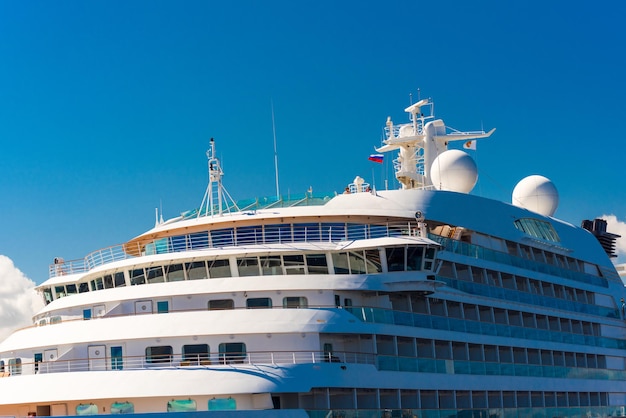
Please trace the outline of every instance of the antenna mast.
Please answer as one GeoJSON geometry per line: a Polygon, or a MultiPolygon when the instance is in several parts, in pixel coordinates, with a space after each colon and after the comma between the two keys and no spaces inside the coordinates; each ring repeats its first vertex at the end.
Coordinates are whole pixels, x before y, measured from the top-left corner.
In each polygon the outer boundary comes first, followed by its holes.
{"type": "Polygon", "coordinates": [[[274,155],[275,172],[276,190],[276,194],[277,198],[280,198],[279,185],[278,166],[277,147],[276,134],[275,123],[274,112],[273,101],[271,101],[272,124],[273,132],[274,155]]]}
{"type": "Polygon", "coordinates": [[[238,211],[239,209],[234,201],[222,185],[222,181],[223,173],[220,162],[215,153],[215,143],[214,138],[210,138],[210,148],[206,152],[208,163],[209,182],[202,202],[198,213],[198,217],[203,216],[213,216],[216,214],[222,216],[225,208],[230,213],[231,207],[238,211]],[[227,198],[233,205],[228,205],[227,198]],[[217,196],[214,195],[214,187],[216,192],[217,196]],[[223,207],[226,202],[226,208],[223,207]]]}

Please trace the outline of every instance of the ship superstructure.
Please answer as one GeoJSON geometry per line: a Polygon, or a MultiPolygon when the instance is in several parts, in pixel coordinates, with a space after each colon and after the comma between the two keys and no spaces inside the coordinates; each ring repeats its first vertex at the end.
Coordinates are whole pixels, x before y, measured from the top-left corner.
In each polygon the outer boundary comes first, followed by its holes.
{"type": "Polygon", "coordinates": [[[209,158],[209,187],[199,208],[163,223],[123,244],[95,251],[76,261],[54,260],[49,279],[37,287],[47,305],[35,315],[32,326],[16,331],[0,345],[0,415],[15,416],[38,415],[151,414],[247,411],[246,416],[348,417],[352,416],[445,417],[608,416],[623,415],[626,402],[625,288],[605,251],[592,233],[552,217],[559,198],[551,181],[536,175],[517,184],[511,204],[469,194],[477,179],[476,165],[467,153],[447,147],[454,140],[472,141],[490,136],[494,132],[462,132],[450,129],[432,114],[432,100],[422,100],[406,109],[410,123],[396,125],[388,118],[385,139],[378,152],[399,152],[395,164],[399,190],[375,190],[360,180],[348,186],[348,193],[283,200],[279,198],[234,203],[222,186],[222,173],[212,140],[209,158]]]}

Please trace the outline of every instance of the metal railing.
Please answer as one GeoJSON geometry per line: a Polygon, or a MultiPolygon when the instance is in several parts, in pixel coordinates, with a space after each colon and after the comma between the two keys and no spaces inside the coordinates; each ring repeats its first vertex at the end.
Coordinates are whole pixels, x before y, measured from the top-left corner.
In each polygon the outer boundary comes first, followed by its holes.
{"type": "Polygon", "coordinates": [[[86,358],[22,363],[6,365],[0,371],[0,377],[6,377],[20,375],[113,370],[183,369],[196,368],[213,368],[234,367],[250,365],[305,364],[326,363],[367,364],[376,365],[376,355],[371,353],[347,352],[297,351],[258,351],[241,353],[235,352],[218,352],[191,355],[175,354],[162,354],[149,356],[133,356],[86,358]]]}

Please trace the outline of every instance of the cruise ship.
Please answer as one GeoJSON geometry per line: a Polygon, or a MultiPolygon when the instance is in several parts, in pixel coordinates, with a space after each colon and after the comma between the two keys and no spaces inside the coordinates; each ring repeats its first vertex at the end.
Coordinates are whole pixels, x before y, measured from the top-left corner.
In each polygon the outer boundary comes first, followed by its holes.
{"type": "Polygon", "coordinates": [[[579,227],[553,217],[559,201],[556,186],[547,178],[532,174],[515,185],[510,204],[472,194],[479,171],[467,149],[494,132],[458,132],[434,116],[432,99],[423,99],[405,109],[405,123],[396,124],[388,117],[383,140],[372,160],[393,159],[394,190],[378,190],[360,177],[338,183],[339,193],[253,199],[248,201],[233,201],[223,184],[224,174],[212,139],[208,154],[209,182],[200,206],[165,222],[157,215],[155,227],[119,245],[98,249],[77,260],[54,259],[48,279],[36,287],[46,306],[34,315],[32,325],[16,330],[0,346],[0,416],[66,416],[132,414],[150,417],[174,414],[179,417],[439,417],[604,417],[625,415],[626,395],[625,287],[611,261],[617,236],[609,233],[601,219],[586,221],[579,227]]]}

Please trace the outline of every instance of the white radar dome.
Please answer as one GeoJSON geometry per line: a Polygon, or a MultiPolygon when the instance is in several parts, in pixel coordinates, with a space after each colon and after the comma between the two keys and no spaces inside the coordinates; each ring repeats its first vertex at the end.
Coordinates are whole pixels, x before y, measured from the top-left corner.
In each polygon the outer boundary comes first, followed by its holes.
{"type": "Polygon", "coordinates": [[[473,159],[466,153],[460,150],[447,150],[439,155],[432,163],[430,171],[430,177],[434,187],[440,190],[444,190],[465,193],[469,193],[476,184],[478,177],[477,167],[473,159]]]}
{"type": "Polygon", "coordinates": [[[558,192],[552,181],[545,177],[538,175],[531,175],[521,180],[515,187],[512,194],[512,204],[538,213],[545,216],[551,216],[555,213],[559,201],[558,192]]]}

